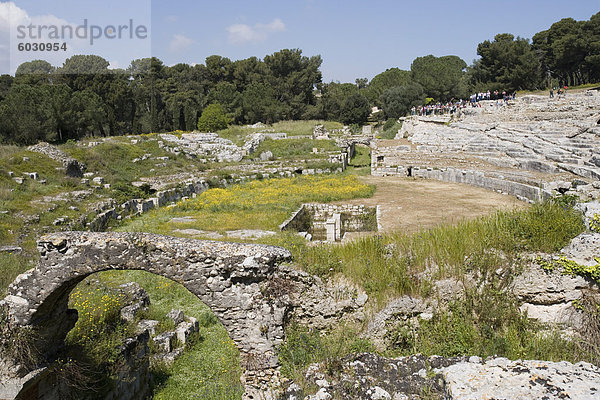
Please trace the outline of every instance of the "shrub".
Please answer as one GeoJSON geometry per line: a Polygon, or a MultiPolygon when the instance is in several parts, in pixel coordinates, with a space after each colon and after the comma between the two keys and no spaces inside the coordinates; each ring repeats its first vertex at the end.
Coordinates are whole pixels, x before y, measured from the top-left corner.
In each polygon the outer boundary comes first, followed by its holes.
{"type": "Polygon", "coordinates": [[[214,103],[207,106],[203,111],[198,121],[197,127],[200,131],[207,132],[215,132],[219,130],[226,129],[230,122],[230,120],[222,106],[218,103],[214,103]]]}

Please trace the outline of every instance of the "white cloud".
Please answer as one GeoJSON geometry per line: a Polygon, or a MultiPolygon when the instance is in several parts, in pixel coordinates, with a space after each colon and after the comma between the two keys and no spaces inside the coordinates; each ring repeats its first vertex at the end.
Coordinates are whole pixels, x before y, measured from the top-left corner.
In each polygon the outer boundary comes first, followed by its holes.
{"type": "Polygon", "coordinates": [[[165,16],[167,17],[165,18],[167,22],[172,23],[178,22],[176,21],[178,20],[177,16],[173,15],[167,15],[169,16],[165,16]]]}
{"type": "Polygon", "coordinates": [[[41,25],[54,25],[58,26],[65,25],[70,25],[75,26],[65,20],[57,17],[51,14],[45,15],[31,16],[24,10],[16,6],[14,2],[0,2],[0,31],[14,33],[15,28],[20,25],[27,25],[31,24],[40,26],[41,25]]]}
{"type": "Polygon", "coordinates": [[[174,52],[180,52],[185,50],[190,46],[192,45],[194,41],[192,39],[180,34],[175,34],[169,45],[169,51],[174,52]]]}
{"type": "Polygon", "coordinates": [[[76,54],[97,54],[108,60],[112,60],[110,68],[116,68],[119,64],[124,66],[125,56],[133,59],[147,57],[151,54],[150,47],[150,40],[138,39],[133,46],[131,40],[109,40],[103,37],[91,43],[91,29],[92,25],[104,28],[103,24],[99,24],[93,19],[83,18],[77,21],[68,21],[52,14],[40,15],[32,15],[12,2],[4,2],[0,1],[0,41],[10,43],[10,47],[0,47],[0,59],[9,59],[9,71],[0,71],[1,74],[7,72],[14,73],[21,63],[35,59],[43,59],[56,66],[62,65],[66,59],[76,54]],[[17,43],[66,43],[67,51],[49,51],[39,52],[18,50],[17,43]],[[86,35],[80,38],[78,33],[72,34],[80,28],[86,35]],[[86,23],[89,29],[81,28],[86,23]]]}
{"type": "Polygon", "coordinates": [[[235,24],[228,27],[227,30],[229,34],[229,42],[233,44],[257,43],[265,40],[273,33],[285,31],[286,27],[282,20],[277,18],[267,24],[258,23],[252,26],[245,24],[235,24]]]}
{"type": "MultiPolygon", "coordinates": [[[[67,21],[50,14],[46,15],[42,15],[30,16],[27,11],[19,7],[13,2],[0,2],[0,35],[4,36],[6,39],[10,38],[11,47],[7,46],[0,48],[0,58],[6,60],[10,60],[10,71],[2,71],[2,73],[10,72],[14,73],[18,65],[26,61],[30,61],[33,59],[43,59],[54,65],[61,65],[67,55],[72,55],[74,50],[74,44],[80,47],[79,41],[75,40],[69,42],[68,52],[56,52],[50,51],[42,53],[31,53],[16,51],[15,47],[20,41],[17,36],[17,26],[28,26],[31,24],[38,26],[47,26],[51,25],[58,26],[68,25],[75,26],[67,21]]],[[[38,33],[34,29],[32,39],[23,40],[32,42],[47,41],[47,33],[43,32],[38,38],[38,33]]]]}

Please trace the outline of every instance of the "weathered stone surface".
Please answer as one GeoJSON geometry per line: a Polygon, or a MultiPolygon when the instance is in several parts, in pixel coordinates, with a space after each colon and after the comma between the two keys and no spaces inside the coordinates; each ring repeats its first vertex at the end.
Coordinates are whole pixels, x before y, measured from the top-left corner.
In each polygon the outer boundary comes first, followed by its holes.
{"type": "Polygon", "coordinates": [[[386,337],[388,333],[388,326],[393,326],[398,322],[412,318],[424,313],[429,314],[433,312],[433,306],[424,300],[408,296],[402,296],[391,301],[380,311],[376,314],[369,323],[366,331],[365,336],[372,340],[375,346],[381,349],[386,348],[386,337]]]}
{"type": "Polygon", "coordinates": [[[573,260],[580,264],[591,266],[597,264],[595,258],[600,256],[600,233],[590,232],[585,232],[574,238],[566,247],[561,250],[562,254],[569,259],[573,260]]]}
{"type": "Polygon", "coordinates": [[[523,273],[515,277],[510,289],[517,297],[522,304],[520,309],[527,312],[528,317],[533,318],[545,323],[567,324],[577,326],[580,318],[572,304],[573,301],[581,298],[584,290],[588,290],[596,287],[596,285],[580,276],[567,276],[558,271],[545,271],[534,262],[525,269],[523,273]]]}
{"type": "Polygon", "coordinates": [[[180,310],[176,309],[172,309],[167,315],[167,318],[171,319],[173,321],[175,325],[177,325],[184,321],[184,313],[180,310]]]}
{"type": "Polygon", "coordinates": [[[394,359],[384,358],[368,352],[347,357],[339,361],[340,367],[336,372],[335,376],[330,376],[325,365],[314,364],[309,367],[305,375],[306,381],[317,386],[319,390],[316,395],[305,397],[296,385],[291,385],[282,398],[286,400],[297,399],[395,399],[408,399],[413,400],[422,399],[423,393],[428,393],[431,399],[443,399],[444,387],[441,373],[433,373],[433,368],[441,368],[466,359],[454,358],[448,359],[434,356],[429,358],[419,355],[394,359]]]}
{"type": "Polygon", "coordinates": [[[555,193],[566,192],[577,194],[587,199],[594,198],[599,194],[589,185],[571,185],[571,181],[588,182],[600,178],[600,168],[597,163],[600,140],[593,130],[597,128],[596,111],[600,105],[600,96],[593,97],[582,94],[572,94],[566,103],[540,96],[530,96],[515,100],[510,105],[500,107],[491,102],[483,102],[484,107],[463,109],[452,115],[414,116],[405,118],[401,129],[395,141],[376,140],[371,143],[371,166],[373,175],[388,175],[411,176],[454,182],[460,182],[504,192],[531,201],[537,201],[555,193]],[[540,183],[544,186],[559,181],[570,181],[567,187],[561,185],[550,188],[545,192],[539,190],[540,183]],[[462,177],[455,171],[466,171],[468,176],[462,177]],[[415,168],[420,168],[421,173],[414,175],[415,168]],[[408,138],[410,145],[406,144],[403,138],[408,138]]]}
{"type": "Polygon", "coordinates": [[[265,151],[260,154],[260,159],[263,161],[267,161],[272,159],[273,157],[273,153],[270,151],[265,151]]]}
{"type": "Polygon", "coordinates": [[[439,370],[444,377],[447,399],[463,399],[467,398],[478,399],[490,398],[499,399],[593,399],[600,397],[600,369],[592,364],[582,362],[575,364],[563,361],[559,362],[534,361],[520,360],[513,361],[503,358],[498,358],[479,363],[461,362],[439,370]]]}
{"type": "Polygon", "coordinates": [[[150,303],[150,299],[148,293],[135,282],[131,282],[119,286],[121,291],[127,296],[129,304],[122,308],[120,312],[121,319],[128,322],[133,322],[141,311],[147,308],[150,303]]]}
{"type": "Polygon", "coordinates": [[[182,134],[180,138],[171,134],[161,134],[160,136],[166,143],[164,148],[175,153],[182,153],[197,157],[205,157],[212,160],[220,162],[237,162],[241,161],[243,154],[242,149],[229,140],[221,138],[215,133],[202,133],[194,132],[192,133],[182,134]]]}
{"type": "Polygon", "coordinates": [[[313,133],[313,139],[321,140],[325,139],[329,139],[330,137],[329,131],[321,124],[314,126],[313,133]]]}
{"type": "Polygon", "coordinates": [[[305,375],[306,382],[314,385],[319,388],[317,394],[305,396],[297,385],[291,383],[282,398],[286,400],[299,399],[387,399],[394,400],[401,399],[412,400],[422,399],[424,394],[431,399],[457,400],[474,399],[546,399],[550,400],[567,399],[596,399],[600,393],[600,369],[592,364],[582,362],[578,363],[517,360],[511,361],[504,358],[493,358],[483,361],[478,357],[463,357],[447,358],[435,356],[425,357],[420,355],[391,359],[367,353],[347,357],[339,361],[340,368],[334,376],[329,375],[326,365],[316,364],[310,366],[305,375]]]}
{"type": "Polygon", "coordinates": [[[57,147],[44,142],[28,147],[28,150],[42,154],[52,159],[61,163],[65,169],[67,175],[75,177],[82,177],[86,168],[84,164],[69,156],[57,147]]]}
{"type": "Polygon", "coordinates": [[[66,232],[43,236],[38,243],[41,258],[37,267],[19,276],[9,288],[9,294],[2,302],[9,307],[9,314],[16,323],[35,327],[39,334],[40,347],[46,349],[50,358],[53,350],[58,348],[74,323],[74,316],[67,308],[70,291],[84,278],[96,272],[113,269],[142,269],[180,282],[213,310],[241,351],[243,359],[254,361],[246,366],[245,380],[249,393],[258,390],[272,378],[278,363],[274,348],[283,341],[283,326],[290,304],[280,300],[282,296],[264,295],[273,292],[269,288],[281,262],[290,258],[288,250],[272,246],[239,244],[174,238],[150,234],[66,232]]]}
{"type": "Polygon", "coordinates": [[[138,332],[142,332],[146,329],[148,331],[151,337],[155,336],[155,332],[156,328],[159,323],[159,321],[153,320],[140,320],[137,326],[137,330],[138,332]]]}

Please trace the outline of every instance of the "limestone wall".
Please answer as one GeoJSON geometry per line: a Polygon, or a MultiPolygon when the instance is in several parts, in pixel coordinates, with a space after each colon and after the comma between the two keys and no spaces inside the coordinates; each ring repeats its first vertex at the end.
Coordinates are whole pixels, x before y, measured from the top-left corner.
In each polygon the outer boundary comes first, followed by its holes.
{"type": "Polygon", "coordinates": [[[443,168],[437,169],[429,167],[425,168],[415,167],[395,166],[393,167],[381,167],[372,170],[372,175],[379,176],[406,176],[430,179],[453,183],[463,183],[515,196],[520,200],[530,202],[536,202],[551,196],[550,192],[543,190],[539,187],[498,177],[487,176],[484,172],[480,171],[451,168],[443,168]]]}
{"type": "Polygon", "coordinates": [[[154,197],[146,199],[132,199],[122,204],[117,208],[111,208],[98,214],[89,224],[89,229],[96,232],[104,230],[107,226],[111,219],[119,219],[126,216],[143,214],[155,208],[161,207],[188,197],[194,196],[208,189],[210,185],[204,180],[199,180],[186,183],[178,187],[156,192],[154,197]]]}
{"type": "Polygon", "coordinates": [[[372,231],[377,230],[377,208],[370,206],[349,204],[341,205],[310,203],[302,205],[299,209],[294,212],[290,218],[280,225],[280,230],[294,230],[302,232],[309,232],[315,240],[325,240],[328,220],[339,214],[341,222],[339,237],[342,237],[345,232],[372,231]]]}

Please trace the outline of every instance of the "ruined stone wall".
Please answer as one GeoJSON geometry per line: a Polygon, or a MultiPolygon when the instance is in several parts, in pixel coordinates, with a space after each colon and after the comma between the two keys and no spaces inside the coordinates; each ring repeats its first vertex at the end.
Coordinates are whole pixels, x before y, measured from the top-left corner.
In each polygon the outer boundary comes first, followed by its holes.
{"type": "MultiPolygon", "coordinates": [[[[37,267],[19,276],[9,288],[9,295],[0,303],[8,307],[11,320],[21,326],[30,326],[37,330],[37,347],[45,350],[44,357],[50,361],[61,346],[68,331],[74,326],[77,316],[67,309],[70,291],[88,275],[104,270],[139,269],[166,277],[180,283],[212,309],[240,350],[245,369],[243,380],[249,391],[267,391],[278,378],[278,361],[275,349],[283,341],[285,316],[289,305],[281,302],[278,297],[269,295],[270,280],[279,263],[291,257],[287,250],[272,246],[239,244],[174,238],[150,234],[66,232],[44,236],[38,243],[41,258],[37,267]]],[[[0,376],[0,381],[23,378],[0,376]]]]}
{"type": "Polygon", "coordinates": [[[209,184],[204,180],[200,180],[192,182],[188,182],[179,187],[156,192],[154,197],[146,199],[132,199],[122,204],[117,208],[111,208],[98,214],[89,224],[89,229],[96,232],[105,230],[111,219],[119,219],[126,216],[139,215],[147,212],[155,208],[161,207],[201,193],[209,188],[209,184]]]}
{"type": "Polygon", "coordinates": [[[341,214],[341,235],[345,232],[373,231],[378,229],[377,220],[377,208],[371,206],[347,204],[343,205],[309,203],[302,205],[299,209],[294,212],[290,218],[280,225],[280,230],[292,230],[311,233],[314,239],[324,240],[327,220],[331,218],[336,214],[341,214]]]}
{"type": "Polygon", "coordinates": [[[26,148],[30,151],[42,154],[62,164],[66,174],[70,176],[77,177],[83,176],[86,166],[74,158],[70,157],[56,146],[50,144],[45,142],[41,142],[37,144],[26,148]]]}
{"type": "MultiPolygon", "coordinates": [[[[0,399],[12,399],[37,382],[45,381],[46,367],[53,360],[67,333],[74,325],[78,315],[67,308],[70,291],[90,274],[105,270],[139,269],[163,276],[180,283],[211,308],[239,349],[244,369],[242,381],[246,389],[244,400],[275,398],[280,382],[276,347],[284,340],[284,325],[293,319],[308,326],[324,329],[337,325],[342,319],[360,321],[365,318],[361,310],[368,298],[364,291],[344,281],[323,283],[319,278],[280,264],[290,259],[291,255],[287,250],[272,246],[220,242],[175,238],[152,234],[128,233],[63,232],[43,236],[39,242],[40,260],[37,266],[16,278],[9,288],[9,293],[0,303],[0,307],[7,307],[11,322],[21,327],[30,327],[36,330],[36,345],[45,352],[37,370],[20,366],[6,354],[0,354],[0,399]]],[[[133,368],[134,373],[123,377],[123,387],[115,388],[115,398],[136,400],[140,389],[146,386],[143,368],[133,368]]],[[[131,354],[144,353],[142,344],[132,342],[124,347],[131,354]]],[[[127,356],[133,362],[136,358],[127,356]]]]}
{"type": "Polygon", "coordinates": [[[440,168],[438,169],[430,167],[425,168],[417,167],[395,166],[391,167],[381,167],[372,169],[372,175],[377,176],[394,176],[413,177],[431,179],[452,183],[461,183],[496,191],[502,193],[512,195],[520,200],[530,202],[536,202],[551,196],[550,192],[529,184],[503,179],[499,177],[489,176],[484,172],[480,171],[451,168],[440,168]]]}

